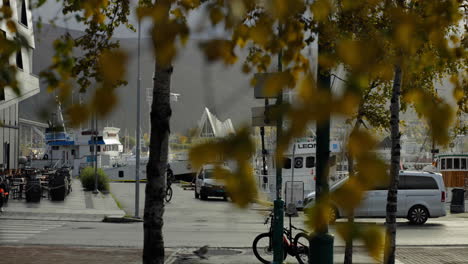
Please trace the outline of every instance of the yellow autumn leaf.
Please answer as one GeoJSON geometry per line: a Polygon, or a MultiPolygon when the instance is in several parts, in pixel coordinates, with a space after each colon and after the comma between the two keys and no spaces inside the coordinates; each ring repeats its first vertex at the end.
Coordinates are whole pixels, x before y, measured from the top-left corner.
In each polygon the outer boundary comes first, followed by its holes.
{"type": "Polygon", "coordinates": [[[7,5],[2,5],[4,6],[0,7],[0,11],[3,15],[5,19],[7,19],[11,18],[13,13],[12,14],[12,10],[11,7],[7,5]]]}
{"type": "Polygon", "coordinates": [[[177,49],[174,43],[169,41],[165,41],[167,42],[161,42],[160,45],[155,45],[156,59],[158,64],[166,66],[171,65],[171,64],[177,53],[177,49]]]}
{"type": "Polygon", "coordinates": [[[69,118],[70,126],[74,127],[78,127],[79,125],[84,123],[88,119],[89,115],[89,111],[87,106],[83,104],[74,104],[72,105],[66,109],[66,113],[69,118]]]}
{"type": "Polygon", "coordinates": [[[227,65],[233,64],[237,61],[237,57],[234,51],[234,45],[231,41],[222,39],[216,39],[200,43],[200,47],[203,51],[208,61],[213,62],[218,60],[222,60],[227,65]]]}
{"type": "Polygon", "coordinates": [[[362,156],[362,155],[370,150],[374,149],[377,145],[377,141],[369,132],[361,130],[354,130],[350,135],[347,148],[351,155],[356,156],[362,156]],[[365,146],[365,148],[362,147],[365,146]]]}
{"type": "Polygon", "coordinates": [[[387,164],[381,159],[377,157],[374,153],[369,152],[365,154],[357,157],[356,161],[357,163],[356,168],[357,172],[356,177],[365,189],[371,189],[378,186],[388,186],[390,178],[387,172],[388,168],[387,164]]]}
{"type": "Polygon", "coordinates": [[[260,23],[251,28],[250,27],[249,33],[250,39],[254,42],[263,47],[266,47],[273,34],[273,32],[271,28],[272,25],[268,23],[264,22],[265,23],[260,23]]]}
{"type": "Polygon", "coordinates": [[[412,23],[403,23],[397,26],[395,33],[395,39],[398,44],[403,48],[406,50],[410,50],[414,40],[413,36],[414,32],[414,28],[412,23]]]}
{"type": "Polygon", "coordinates": [[[313,206],[308,208],[304,211],[305,215],[305,225],[308,230],[312,231],[323,230],[324,227],[329,224],[330,220],[332,207],[330,205],[328,197],[323,197],[318,201],[313,206]]]}
{"type": "Polygon", "coordinates": [[[16,33],[17,31],[16,23],[15,22],[11,20],[7,20],[7,23],[6,23],[8,30],[12,33],[16,33]]]}
{"type": "Polygon", "coordinates": [[[315,0],[310,6],[310,10],[314,17],[317,21],[325,21],[331,13],[333,9],[333,5],[330,0],[315,0]]]}
{"type": "Polygon", "coordinates": [[[330,194],[332,202],[340,208],[344,209],[348,213],[346,214],[351,214],[358,207],[362,200],[363,196],[365,190],[357,179],[354,177],[349,179],[346,183],[341,186],[336,190],[330,194]]]}
{"type": "Polygon", "coordinates": [[[126,53],[121,50],[108,50],[103,52],[99,58],[100,70],[105,83],[114,84],[118,81],[123,79],[126,73],[127,57],[126,53]]]}
{"type": "Polygon", "coordinates": [[[364,243],[365,247],[369,253],[369,255],[377,261],[382,261],[382,258],[385,247],[385,232],[383,228],[375,225],[368,225],[364,226],[360,232],[360,238],[364,243]]]}
{"type": "Polygon", "coordinates": [[[300,82],[298,88],[298,95],[301,99],[302,101],[306,102],[313,99],[313,98],[316,93],[316,83],[311,73],[307,73],[304,77],[300,82]]]}
{"type": "Polygon", "coordinates": [[[215,7],[211,9],[209,14],[210,20],[213,25],[216,25],[222,21],[225,16],[223,12],[220,8],[216,7],[215,7]]]}
{"type": "Polygon", "coordinates": [[[264,83],[264,87],[263,88],[264,94],[270,97],[275,97],[284,89],[291,86],[294,82],[293,78],[289,72],[281,72],[279,73],[274,73],[268,74],[268,75],[264,83]]]}
{"type": "Polygon", "coordinates": [[[184,16],[180,8],[177,8],[173,10],[172,9],[171,13],[176,19],[180,19],[185,17],[184,16]]]}
{"type": "Polygon", "coordinates": [[[94,111],[97,114],[101,117],[105,116],[110,113],[113,108],[118,102],[118,98],[114,91],[107,89],[102,88],[98,88],[95,92],[94,97],[93,95],[92,103],[91,107],[94,111]]]}
{"type": "Polygon", "coordinates": [[[357,224],[356,223],[344,222],[342,223],[336,223],[335,226],[337,234],[345,241],[351,241],[358,237],[359,228],[357,224]]]}
{"type": "Polygon", "coordinates": [[[346,92],[341,98],[337,99],[333,102],[334,108],[333,107],[333,112],[337,114],[347,115],[351,115],[356,112],[360,102],[360,97],[354,93],[348,92],[346,92]]]}

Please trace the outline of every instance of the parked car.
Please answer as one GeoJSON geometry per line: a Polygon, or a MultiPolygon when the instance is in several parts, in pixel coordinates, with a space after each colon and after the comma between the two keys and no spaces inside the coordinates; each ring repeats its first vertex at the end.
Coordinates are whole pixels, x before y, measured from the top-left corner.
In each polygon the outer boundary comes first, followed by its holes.
{"type": "MultiPolygon", "coordinates": [[[[397,200],[397,218],[407,218],[411,224],[424,224],[430,218],[434,218],[441,217],[446,215],[445,203],[446,197],[446,189],[441,174],[432,172],[406,171],[400,171],[397,200]]],[[[377,187],[372,190],[366,191],[360,207],[355,210],[355,217],[372,218],[386,217],[387,192],[387,187],[377,187]]],[[[307,195],[304,202],[306,209],[313,205],[315,198],[315,191],[307,195]]],[[[346,217],[345,211],[340,208],[333,208],[333,218],[346,217]]],[[[343,181],[329,188],[333,190],[338,188],[346,181],[343,181]]]]}
{"type": "MultiPolygon", "coordinates": [[[[213,169],[214,171],[214,165],[205,165],[197,174],[195,184],[195,198],[199,198],[202,200],[206,200],[209,196],[218,197],[222,197],[227,201],[228,194],[226,193],[225,186],[224,182],[214,178],[213,169]]],[[[228,169],[228,167],[223,166],[223,168],[228,169]]]]}

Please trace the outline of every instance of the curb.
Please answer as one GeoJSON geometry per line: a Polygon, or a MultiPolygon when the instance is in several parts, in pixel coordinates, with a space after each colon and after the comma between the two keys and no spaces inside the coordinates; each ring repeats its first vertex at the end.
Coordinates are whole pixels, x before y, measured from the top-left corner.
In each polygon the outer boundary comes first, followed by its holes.
{"type": "Polygon", "coordinates": [[[143,219],[139,218],[123,216],[105,216],[102,222],[111,223],[128,223],[143,222],[143,219]]]}

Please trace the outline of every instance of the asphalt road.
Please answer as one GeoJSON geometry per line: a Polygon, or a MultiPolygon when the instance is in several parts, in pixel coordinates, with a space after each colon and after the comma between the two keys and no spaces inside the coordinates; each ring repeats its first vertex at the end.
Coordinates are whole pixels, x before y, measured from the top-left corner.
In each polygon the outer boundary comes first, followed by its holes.
{"type": "MultiPolygon", "coordinates": [[[[175,185],[173,200],[166,205],[164,230],[165,246],[170,248],[210,246],[215,247],[250,247],[255,235],[267,231],[267,227],[263,225],[265,211],[249,209],[245,210],[237,209],[230,202],[226,202],[221,199],[211,199],[207,201],[202,201],[194,198],[193,191],[185,191],[175,185]]],[[[85,222],[43,221],[0,220],[0,244],[51,245],[86,246],[135,247],[143,247],[143,223],[128,223],[124,224],[85,222]]],[[[445,218],[431,219],[423,226],[409,226],[406,220],[400,218],[397,234],[397,245],[402,246],[410,245],[419,246],[468,245],[468,218],[463,218],[450,216],[445,218]]],[[[122,183],[113,183],[111,187],[121,204],[131,213],[134,209],[134,200],[131,194],[134,190],[134,184],[122,183]]],[[[384,219],[364,219],[359,221],[374,222],[381,225],[384,219]]],[[[302,216],[293,220],[296,225],[302,226],[302,216]]],[[[335,245],[339,246],[344,244],[337,238],[335,245]]],[[[142,216],[144,200],[140,199],[142,216]]],[[[142,188],[142,198],[144,193],[144,188],[142,188]]],[[[334,233],[333,227],[330,232],[334,233]]]]}

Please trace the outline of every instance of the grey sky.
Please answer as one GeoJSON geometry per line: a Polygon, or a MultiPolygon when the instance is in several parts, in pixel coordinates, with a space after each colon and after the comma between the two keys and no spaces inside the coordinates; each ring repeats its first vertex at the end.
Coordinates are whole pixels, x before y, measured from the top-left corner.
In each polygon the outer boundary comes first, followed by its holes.
{"type": "MultiPolygon", "coordinates": [[[[84,28],[81,24],[77,23],[73,15],[68,15],[66,16],[62,14],[62,7],[61,0],[59,3],[55,0],[48,0],[42,7],[33,11],[33,15],[36,21],[41,16],[43,23],[49,23],[50,20],[55,20],[55,24],[62,27],[74,30],[83,30],[84,28]]],[[[202,34],[197,33],[208,26],[208,16],[205,15],[203,9],[201,10],[192,12],[192,14],[187,18],[192,31],[191,38],[196,38],[213,37],[213,35],[220,36],[224,34],[221,26],[215,30],[211,30],[202,34]]],[[[116,30],[115,36],[119,38],[136,38],[138,34],[124,27],[121,27],[116,30]]],[[[128,20],[136,27],[137,21],[134,11],[136,7],[136,1],[132,0],[132,12],[128,20]]],[[[150,21],[142,21],[142,37],[149,36],[148,32],[150,27],[150,21]]]]}

